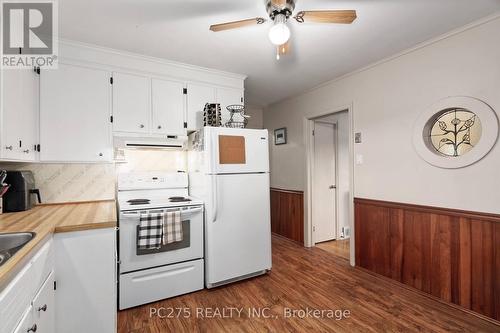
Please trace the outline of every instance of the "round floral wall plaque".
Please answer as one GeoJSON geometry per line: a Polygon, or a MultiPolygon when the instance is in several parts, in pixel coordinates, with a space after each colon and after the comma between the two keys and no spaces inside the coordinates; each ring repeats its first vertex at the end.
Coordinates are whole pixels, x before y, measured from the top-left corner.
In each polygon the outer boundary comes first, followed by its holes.
{"type": "Polygon", "coordinates": [[[438,102],[421,113],[415,125],[413,141],[417,153],[425,160],[432,165],[444,168],[461,168],[477,162],[491,150],[497,141],[498,133],[498,119],[493,109],[487,104],[477,99],[469,97],[449,97],[438,102]]]}

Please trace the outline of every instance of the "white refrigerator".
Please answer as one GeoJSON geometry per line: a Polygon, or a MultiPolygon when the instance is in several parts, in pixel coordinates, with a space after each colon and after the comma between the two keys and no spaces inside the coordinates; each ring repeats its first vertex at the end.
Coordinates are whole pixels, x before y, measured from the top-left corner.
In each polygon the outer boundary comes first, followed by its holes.
{"type": "Polygon", "coordinates": [[[270,201],[268,132],[262,130],[206,127],[189,136],[188,166],[190,183],[190,195],[204,199],[205,205],[205,285],[210,288],[266,273],[272,267],[271,250],[270,201]]]}

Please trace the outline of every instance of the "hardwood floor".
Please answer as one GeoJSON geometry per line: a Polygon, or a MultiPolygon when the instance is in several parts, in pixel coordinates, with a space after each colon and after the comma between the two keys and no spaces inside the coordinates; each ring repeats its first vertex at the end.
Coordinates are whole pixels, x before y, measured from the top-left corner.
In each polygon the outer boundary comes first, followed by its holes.
{"type": "Polygon", "coordinates": [[[206,290],[119,312],[118,317],[118,333],[196,332],[451,332],[500,332],[500,326],[420,294],[387,279],[350,266],[347,260],[334,256],[327,252],[317,248],[304,248],[294,242],[278,236],[273,236],[273,270],[267,275],[255,278],[212,290],[206,290]],[[296,318],[285,318],[285,314],[289,314],[287,308],[295,310],[306,309],[350,311],[350,317],[339,320],[327,317],[332,313],[323,311],[324,318],[315,319],[312,312],[307,318],[300,318],[304,313],[296,313],[296,318]],[[220,311],[220,315],[230,315],[229,311],[231,307],[242,310],[240,315],[234,309],[232,318],[206,318],[207,311],[220,311]],[[266,318],[249,315],[248,308],[261,309],[265,316],[271,314],[273,318],[266,318]],[[161,314],[166,316],[170,314],[175,318],[161,318],[155,315],[151,316],[151,311],[158,311],[162,306],[161,314]],[[171,307],[184,309],[177,319],[177,312],[170,313],[171,307]],[[205,316],[201,318],[201,310],[205,316]]]}
{"type": "Polygon", "coordinates": [[[344,239],[340,240],[336,240],[319,243],[316,244],[316,248],[317,247],[330,253],[345,259],[349,260],[350,252],[350,240],[348,239],[344,239]]]}

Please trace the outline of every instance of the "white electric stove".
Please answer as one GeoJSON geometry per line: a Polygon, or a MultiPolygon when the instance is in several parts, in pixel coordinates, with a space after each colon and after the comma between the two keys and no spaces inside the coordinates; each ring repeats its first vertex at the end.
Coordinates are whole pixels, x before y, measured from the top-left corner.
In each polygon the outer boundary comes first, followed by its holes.
{"type": "Polygon", "coordinates": [[[204,208],[202,200],[188,196],[188,177],[186,173],[174,173],[148,172],[120,174],[118,178],[118,186],[117,199],[119,211],[119,310],[124,309],[195,291],[204,288],[204,241],[203,224],[204,208]],[[137,248],[137,232],[140,214],[145,214],[149,212],[164,212],[173,210],[180,210],[184,237],[182,241],[169,244],[153,250],[141,250],[137,248]]]}

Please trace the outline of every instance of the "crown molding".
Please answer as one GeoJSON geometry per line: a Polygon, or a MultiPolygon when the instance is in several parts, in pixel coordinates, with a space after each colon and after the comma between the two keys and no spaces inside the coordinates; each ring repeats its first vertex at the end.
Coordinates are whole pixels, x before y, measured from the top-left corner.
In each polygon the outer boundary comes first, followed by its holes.
{"type": "Polygon", "coordinates": [[[243,74],[239,74],[220,70],[203,67],[169,60],[162,58],[144,55],[127,51],[105,47],[97,45],[62,38],[58,38],[59,45],[64,45],[92,50],[126,57],[131,59],[145,61],[153,63],[175,67],[182,69],[192,70],[225,77],[235,79],[245,80],[248,76],[243,74]]]}

